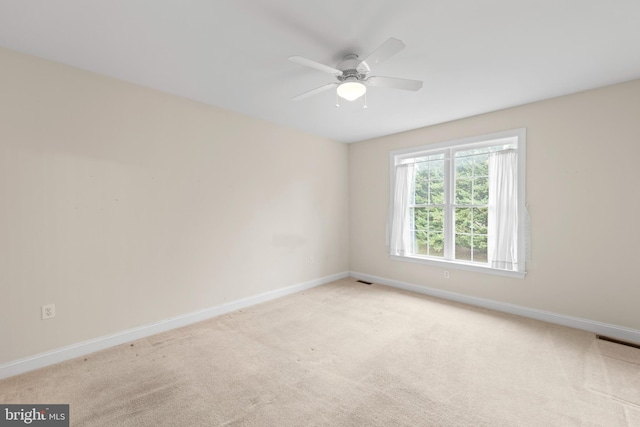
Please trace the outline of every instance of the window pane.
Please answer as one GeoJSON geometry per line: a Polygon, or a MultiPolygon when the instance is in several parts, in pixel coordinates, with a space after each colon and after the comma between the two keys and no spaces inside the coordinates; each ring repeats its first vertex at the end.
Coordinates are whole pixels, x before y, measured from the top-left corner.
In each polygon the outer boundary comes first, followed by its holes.
{"type": "Polygon", "coordinates": [[[455,227],[456,233],[471,233],[471,214],[472,208],[455,208],[455,227]]]}
{"type": "Polygon", "coordinates": [[[487,235],[488,217],[488,208],[473,208],[473,234],[480,234],[487,235]]]}
{"type": "Polygon", "coordinates": [[[415,173],[415,204],[428,204],[428,163],[420,163],[416,164],[415,173]]]}
{"type": "Polygon", "coordinates": [[[456,179],[455,198],[455,204],[471,204],[471,198],[472,180],[468,178],[463,178],[461,179],[456,179]]]}
{"type": "Polygon", "coordinates": [[[411,231],[415,230],[415,220],[414,222],[415,214],[415,208],[411,208],[413,207],[409,208],[410,222],[410,229],[411,231]]]}
{"type": "Polygon", "coordinates": [[[431,232],[433,233],[428,233],[428,237],[429,253],[430,256],[434,256],[443,257],[444,255],[444,233],[435,233],[431,232]]]}
{"type": "Polygon", "coordinates": [[[455,158],[455,172],[457,177],[468,177],[472,176],[472,172],[473,166],[472,161],[470,157],[465,157],[461,158],[455,158]]]}
{"type": "Polygon", "coordinates": [[[479,236],[473,235],[473,261],[477,262],[481,262],[485,263],[488,262],[487,253],[487,236],[479,236]]]}
{"type": "Polygon", "coordinates": [[[427,233],[423,231],[415,231],[414,234],[414,254],[426,255],[428,254],[427,233]]]}
{"type": "Polygon", "coordinates": [[[429,173],[430,189],[431,193],[430,202],[436,205],[440,205],[444,203],[444,160],[440,160],[435,162],[431,162],[429,173]]]}
{"type": "Polygon", "coordinates": [[[428,220],[429,222],[429,231],[436,232],[440,232],[440,233],[444,232],[444,209],[439,207],[435,207],[433,208],[429,208],[428,220]]]}
{"type": "Polygon", "coordinates": [[[416,230],[428,230],[428,208],[413,208],[413,228],[416,230]]]}
{"type": "Polygon", "coordinates": [[[444,204],[444,181],[431,181],[430,186],[430,204],[444,204]]]}
{"type": "Polygon", "coordinates": [[[489,157],[488,154],[483,154],[472,157],[474,162],[474,168],[473,175],[477,177],[480,176],[488,176],[488,166],[489,162],[488,161],[489,157]]]}
{"type": "Polygon", "coordinates": [[[431,162],[430,169],[429,179],[432,181],[442,181],[444,178],[444,161],[440,160],[442,161],[435,161],[431,162]]]}
{"type": "Polygon", "coordinates": [[[471,236],[467,234],[456,234],[455,241],[455,259],[471,261],[471,236]]]}
{"type": "Polygon", "coordinates": [[[418,207],[416,208],[411,208],[412,222],[412,229],[419,231],[429,231],[444,232],[444,208],[440,207],[418,207]]]}
{"type": "Polygon", "coordinates": [[[444,256],[444,208],[440,207],[424,207],[422,208],[413,208],[412,215],[414,225],[413,234],[413,249],[415,254],[442,257],[444,256]]]}
{"type": "Polygon", "coordinates": [[[475,178],[473,182],[473,204],[488,204],[488,177],[481,177],[479,178],[475,178]]]}
{"type": "Polygon", "coordinates": [[[423,161],[416,164],[415,176],[414,203],[418,205],[433,204],[444,204],[444,160],[432,160],[430,161],[423,161]]]}

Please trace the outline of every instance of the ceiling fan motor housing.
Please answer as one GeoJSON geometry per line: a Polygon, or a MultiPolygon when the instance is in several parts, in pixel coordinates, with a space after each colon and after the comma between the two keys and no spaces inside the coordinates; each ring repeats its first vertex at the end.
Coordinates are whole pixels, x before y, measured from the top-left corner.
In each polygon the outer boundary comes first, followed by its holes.
{"type": "Polygon", "coordinates": [[[358,55],[354,54],[348,54],[335,68],[343,72],[343,74],[338,76],[337,77],[340,82],[356,80],[361,80],[365,79],[367,74],[370,70],[369,66],[365,62],[358,59],[358,55]]]}

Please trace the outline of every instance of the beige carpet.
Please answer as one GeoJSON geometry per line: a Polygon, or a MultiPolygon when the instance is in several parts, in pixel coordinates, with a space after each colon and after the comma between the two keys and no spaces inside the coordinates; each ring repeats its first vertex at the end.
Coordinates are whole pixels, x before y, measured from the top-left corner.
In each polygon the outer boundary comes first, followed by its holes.
{"type": "Polygon", "coordinates": [[[369,286],[347,279],[174,331],[168,332],[0,382],[0,403],[70,403],[72,426],[609,426],[640,426],[640,350],[594,339],[593,334],[444,301],[376,285],[369,286]]]}

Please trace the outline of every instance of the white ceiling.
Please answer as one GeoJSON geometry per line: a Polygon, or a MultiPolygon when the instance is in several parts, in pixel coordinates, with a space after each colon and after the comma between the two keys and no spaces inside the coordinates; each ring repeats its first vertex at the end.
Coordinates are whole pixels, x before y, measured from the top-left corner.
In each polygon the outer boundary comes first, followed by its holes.
{"type": "Polygon", "coordinates": [[[351,142],[394,133],[640,77],[640,0],[301,0],[0,0],[0,46],[46,58],[340,141],[351,142]],[[293,103],[290,97],[333,81],[333,76],[289,62],[288,56],[299,55],[333,66],[347,53],[365,55],[392,36],[406,43],[406,49],[373,69],[371,74],[424,80],[424,86],[418,93],[370,87],[366,111],[358,100],[335,107],[335,93],[330,91],[293,103]]]}

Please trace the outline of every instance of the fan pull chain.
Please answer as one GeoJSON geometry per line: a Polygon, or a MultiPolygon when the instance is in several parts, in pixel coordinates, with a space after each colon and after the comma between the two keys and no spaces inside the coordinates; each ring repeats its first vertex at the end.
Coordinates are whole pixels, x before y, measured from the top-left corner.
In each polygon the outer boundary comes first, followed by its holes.
{"type": "Polygon", "coordinates": [[[336,105],[335,103],[336,108],[339,108],[340,107],[339,102],[339,100],[338,95],[336,90],[336,105]]]}
{"type": "Polygon", "coordinates": [[[367,103],[367,96],[366,91],[363,97],[363,101],[364,105],[363,104],[363,109],[367,109],[368,108],[367,103]]]}

